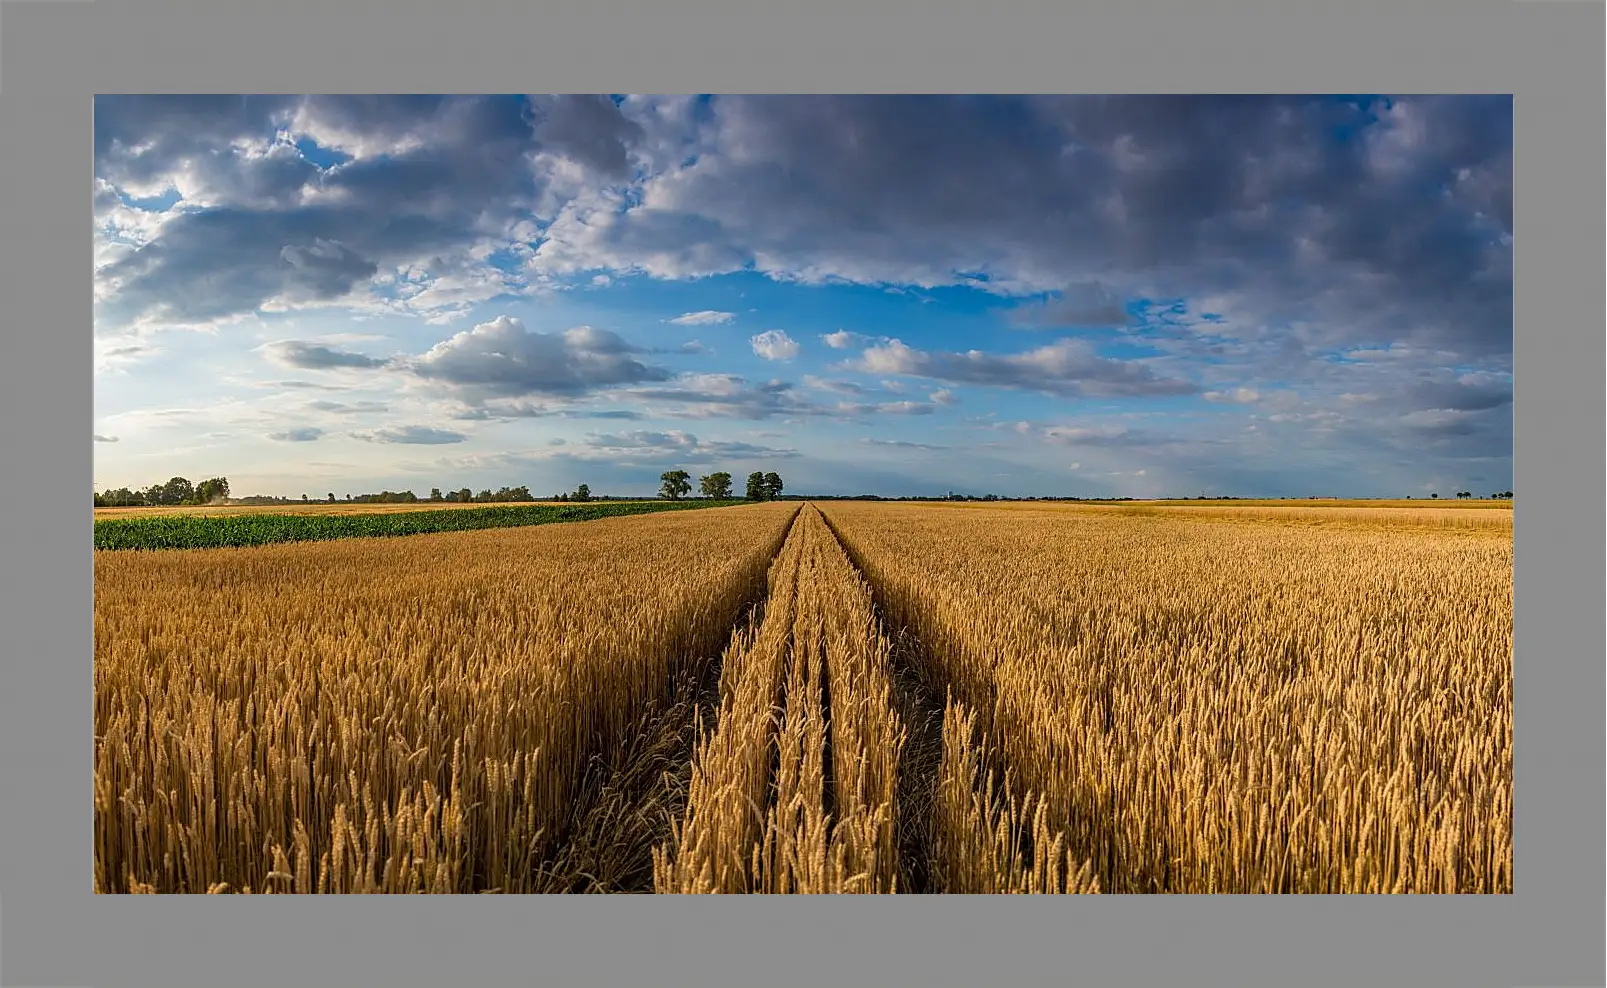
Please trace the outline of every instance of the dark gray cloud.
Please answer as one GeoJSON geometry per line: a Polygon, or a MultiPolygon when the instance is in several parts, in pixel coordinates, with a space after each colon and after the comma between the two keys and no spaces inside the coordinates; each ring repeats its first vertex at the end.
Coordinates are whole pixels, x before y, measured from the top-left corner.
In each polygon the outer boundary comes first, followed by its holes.
{"type": "Polygon", "coordinates": [[[369,369],[384,366],[387,361],[347,351],[302,341],[288,340],[263,345],[262,351],[272,361],[286,367],[311,370],[332,369],[369,369]]]}
{"type": "Polygon", "coordinates": [[[894,338],[865,350],[849,367],[869,373],[913,376],[954,383],[1030,390],[1065,396],[1121,396],[1190,394],[1198,390],[1190,381],[1162,376],[1143,363],[1100,357],[1086,340],[1067,339],[1023,353],[997,354],[974,350],[963,353],[920,351],[894,338]]]}
{"type": "Polygon", "coordinates": [[[377,265],[339,242],[315,238],[311,245],[288,244],[281,249],[280,256],[291,268],[285,275],[284,293],[287,301],[324,300],[337,298],[346,293],[355,284],[373,277],[378,271],[377,265]]]}
{"type": "Polygon", "coordinates": [[[449,275],[468,262],[470,249],[487,239],[509,246],[519,243],[519,227],[535,219],[552,182],[553,167],[537,161],[543,152],[581,168],[585,181],[620,178],[624,144],[637,129],[605,98],[583,97],[233,97],[99,97],[96,104],[96,153],[97,201],[113,209],[111,189],[150,195],[175,186],[186,199],[150,242],[113,260],[96,273],[106,295],[97,309],[97,322],[115,326],[141,320],[172,324],[203,324],[263,308],[336,299],[368,286],[374,275],[406,265],[449,275]],[[339,160],[313,159],[280,133],[313,143],[339,160]]]}
{"type": "Polygon", "coordinates": [[[379,429],[353,433],[354,437],[365,441],[386,444],[427,445],[452,444],[463,442],[466,438],[464,434],[452,431],[413,425],[400,427],[379,429]]]}
{"type": "Polygon", "coordinates": [[[1239,340],[1292,327],[1306,348],[1405,339],[1480,360],[1511,355],[1512,111],[1508,96],[1359,100],[1313,97],[1123,97],[829,96],[605,99],[588,97],[104,97],[96,102],[96,177],[127,191],[172,179],[200,207],[170,218],[147,244],[105,265],[97,321],[206,322],[272,305],[335,299],[402,264],[456,271],[474,244],[536,245],[535,272],[548,275],[616,269],[679,278],[752,268],[782,279],[924,286],[968,284],[1007,294],[1059,292],[1061,297],[1017,317],[1024,324],[1121,325],[1118,299],[1213,297],[1224,317],[1214,331],[1239,340]],[[280,130],[350,157],[329,168],[274,135],[280,130]]]}
{"type": "Polygon", "coordinates": [[[1123,326],[1129,319],[1123,298],[1108,286],[1098,282],[1089,282],[1067,286],[1042,303],[1025,305],[1011,311],[1012,324],[1025,328],[1104,327],[1123,326]]]}
{"type": "MultiPolygon", "coordinates": [[[[1511,103],[1507,97],[1436,97],[1373,102],[1301,97],[810,97],[722,97],[712,102],[708,145],[692,165],[652,180],[637,208],[556,224],[538,255],[559,270],[625,266],[672,278],[754,266],[779,276],[917,285],[978,284],[1004,292],[1065,290],[1092,281],[1127,296],[1232,295],[1248,329],[1299,320],[1324,324],[1318,332],[1338,341],[1415,337],[1478,353],[1510,351],[1511,103]],[[676,239],[684,248],[661,258],[661,246],[676,239]]],[[[1114,307],[1098,304],[1077,319],[1116,317],[1114,307]]]]}
{"type": "Polygon", "coordinates": [[[537,137],[550,149],[608,179],[617,180],[627,178],[630,172],[629,149],[645,135],[640,124],[623,116],[610,97],[600,95],[564,96],[539,95],[532,97],[537,137]]]}
{"type": "Polygon", "coordinates": [[[314,427],[301,427],[270,434],[268,438],[278,441],[289,442],[308,442],[315,441],[325,435],[324,430],[314,427]]]}

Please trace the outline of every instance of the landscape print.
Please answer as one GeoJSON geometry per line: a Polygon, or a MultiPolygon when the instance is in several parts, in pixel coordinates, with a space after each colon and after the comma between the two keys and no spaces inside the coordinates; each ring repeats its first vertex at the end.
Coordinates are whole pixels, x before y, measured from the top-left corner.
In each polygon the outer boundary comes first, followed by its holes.
{"type": "Polygon", "coordinates": [[[99,893],[1511,893],[1513,889],[1512,105],[1507,96],[99,96],[94,138],[94,890],[99,893]]]}

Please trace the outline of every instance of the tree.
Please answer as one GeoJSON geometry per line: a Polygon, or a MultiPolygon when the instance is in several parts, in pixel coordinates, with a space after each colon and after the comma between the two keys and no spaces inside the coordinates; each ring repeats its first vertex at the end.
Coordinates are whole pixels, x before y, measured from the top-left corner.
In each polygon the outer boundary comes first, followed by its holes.
{"type": "Polygon", "coordinates": [[[589,502],[591,499],[591,493],[589,485],[583,483],[578,485],[571,499],[580,502],[589,502]]]}
{"type": "Polygon", "coordinates": [[[1431,493],[1430,496],[1431,499],[1436,499],[1438,498],[1438,494],[1436,493],[1431,493]]]}
{"type": "Polygon", "coordinates": [[[1472,493],[1468,491],[1460,491],[1455,494],[1458,499],[1466,499],[1472,497],[1472,493]]]}
{"type": "Polygon", "coordinates": [[[309,501],[309,497],[305,492],[301,496],[302,501],[305,503],[309,501]]]}
{"type": "Polygon", "coordinates": [[[747,477],[746,498],[751,501],[766,500],[766,493],[765,478],[763,472],[753,472],[747,477]]]}
{"type": "Polygon", "coordinates": [[[193,501],[198,504],[209,504],[229,497],[230,491],[227,479],[222,477],[216,477],[204,481],[197,485],[193,494],[193,501]]]}
{"type": "Polygon", "coordinates": [[[771,500],[779,498],[783,489],[783,482],[779,475],[773,472],[769,472],[764,475],[764,488],[767,495],[767,499],[771,500]]]}
{"type": "Polygon", "coordinates": [[[670,500],[678,500],[691,491],[690,476],[685,470],[674,470],[666,472],[661,475],[661,482],[660,496],[670,500]]]}
{"type": "Polygon", "coordinates": [[[432,488],[430,494],[430,501],[443,501],[443,495],[440,488],[432,488]]]}
{"type": "Polygon", "coordinates": [[[717,500],[729,500],[732,496],[732,479],[731,474],[724,472],[715,472],[700,478],[701,493],[704,497],[717,500]]]}
{"type": "Polygon", "coordinates": [[[195,489],[193,485],[188,479],[181,477],[173,477],[161,488],[162,504],[181,504],[193,498],[195,494],[195,489]]]}

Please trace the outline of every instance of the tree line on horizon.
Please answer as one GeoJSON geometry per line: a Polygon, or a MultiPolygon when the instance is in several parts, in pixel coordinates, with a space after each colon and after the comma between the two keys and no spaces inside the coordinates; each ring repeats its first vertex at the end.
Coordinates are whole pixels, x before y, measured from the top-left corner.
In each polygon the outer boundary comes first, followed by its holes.
{"type": "MultiPolygon", "coordinates": [[[[215,477],[196,483],[180,476],[138,491],[126,487],[94,492],[94,507],[121,507],[238,504],[340,503],[332,491],[316,500],[303,493],[299,499],[260,495],[232,498],[227,477],[215,477]]],[[[432,487],[428,498],[420,498],[412,491],[346,494],[343,503],[523,503],[537,501],[527,485],[475,492],[469,487],[448,491],[432,487]]],[[[1020,496],[958,494],[950,490],[946,495],[807,495],[816,500],[928,501],[1134,501],[1133,497],[1020,496]]],[[[742,500],[767,501],[783,498],[784,482],[776,472],[750,472],[742,500]]],[[[697,478],[700,497],[712,500],[736,500],[731,473],[719,471],[697,478]]],[[[680,469],[663,472],[658,496],[667,500],[680,500],[692,493],[692,474],[680,469]]],[[[639,499],[594,494],[584,482],[571,492],[555,494],[549,499],[563,503],[639,499]]],[[[1225,495],[1200,497],[1164,498],[1159,500],[1257,500],[1253,498],[1225,495]]],[[[1490,500],[1512,500],[1512,490],[1487,495],[1490,500]]],[[[1474,498],[1472,491],[1455,491],[1457,500],[1474,498]]],[[[1428,500],[1439,500],[1438,492],[1429,494],[1428,500]]],[[[1323,500],[1315,495],[1304,500],[1323,500]]]]}
{"type": "MultiPolygon", "coordinates": [[[[755,471],[748,476],[744,498],[750,501],[766,501],[778,499],[784,488],[783,480],[777,473],[755,471]]],[[[732,475],[728,472],[718,471],[699,478],[699,491],[701,497],[712,500],[735,500],[732,475]]],[[[692,491],[691,476],[687,471],[678,469],[662,473],[659,496],[668,500],[680,500],[692,491]]]]}

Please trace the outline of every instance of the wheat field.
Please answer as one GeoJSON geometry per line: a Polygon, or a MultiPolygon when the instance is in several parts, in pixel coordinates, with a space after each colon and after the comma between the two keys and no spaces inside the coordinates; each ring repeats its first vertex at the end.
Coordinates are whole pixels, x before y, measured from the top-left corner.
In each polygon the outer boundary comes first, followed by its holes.
{"type": "Polygon", "coordinates": [[[536,891],[546,887],[543,867],[573,819],[572,808],[593,755],[636,740],[642,720],[678,698],[673,685],[691,661],[722,648],[732,624],[757,594],[795,506],[766,505],[530,528],[235,549],[95,555],[95,885],[100,891],[536,891]]]}
{"type": "Polygon", "coordinates": [[[1512,544],[1509,512],[1473,526],[1403,518],[1393,509],[1345,509],[1327,525],[1304,509],[1198,509],[1016,508],[918,512],[895,506],[842,504],[827,513],[896,624],[908,626],[926,647],[932,674],[977,714],[978,731],[1046,805],[1049,827],[1062,831],[1107,892],[1510,892],[1512,888],[1512,544]]]}
{"type": "Polygon", "coordinates": [[[1512,892],[1512,512],[1457,506],[925,504],[783,503],[496,530],[231,549],[95,553],[95,889],[99,892],[656,892],[666,893],[1512,892]]]}

